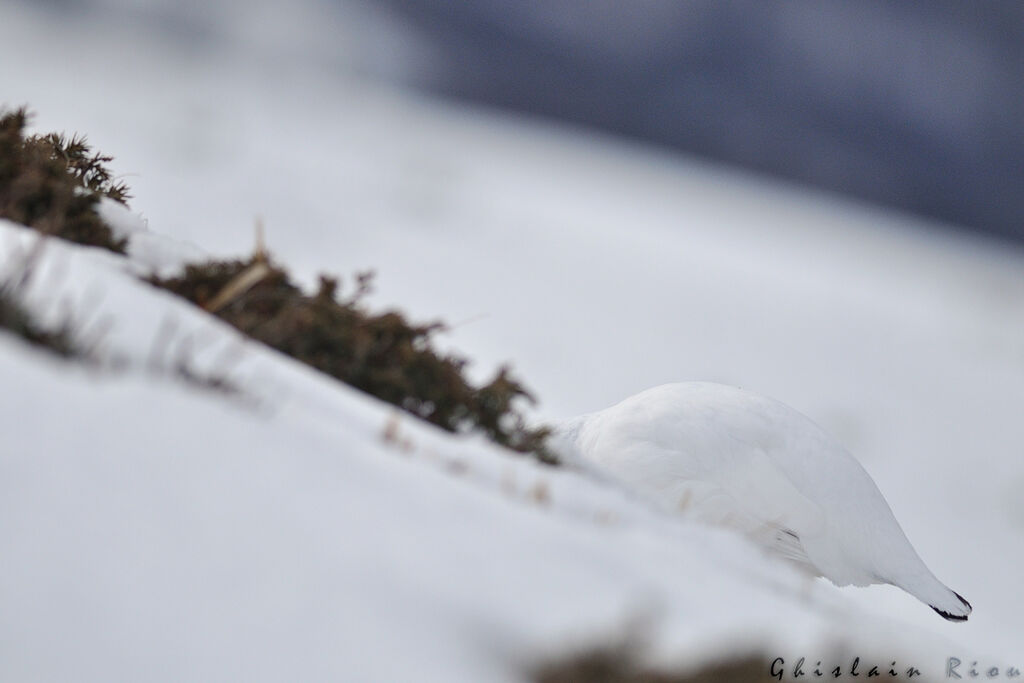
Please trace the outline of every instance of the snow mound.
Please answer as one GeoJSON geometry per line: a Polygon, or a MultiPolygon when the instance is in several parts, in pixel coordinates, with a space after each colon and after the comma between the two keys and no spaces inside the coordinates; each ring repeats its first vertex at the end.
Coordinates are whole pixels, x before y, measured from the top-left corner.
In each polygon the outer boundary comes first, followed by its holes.
{"type": "MultiPolygon", "coordinates": [[[[247,342],[224,324],[135,278],[141,263],[93,249],[49,240],[23,296],[29,308],[54,321],[54,293],[98,292],[98,312],[113,319],[102,346],[104,357],[121,359],[119,372],[59,361],[0,332],[0,432],[0,520],[0,643],[0,678],[7,680],[106,680],[113,673],[126,680],[341,680],[382,681],[523,680],[532,664],[645,623],[653,660],[690,667],[720,657],[765,653],[790,657],[841,647],[937,659],[941,640],[865,617],[824,585],[811,584],[736,536],[685,522],[581,473],[544,467],[473,438],[459,438],[424,425],[261,346],[247,342]],[[253,401],[244,404],[162,374],[160,331],[189,342],[190,362],[213,371],[229,349],[236,357],[231,377],[253,401]]],[[[0,225],[0,263],[7,273],[38,236],[4,220],[0,225]]]]}

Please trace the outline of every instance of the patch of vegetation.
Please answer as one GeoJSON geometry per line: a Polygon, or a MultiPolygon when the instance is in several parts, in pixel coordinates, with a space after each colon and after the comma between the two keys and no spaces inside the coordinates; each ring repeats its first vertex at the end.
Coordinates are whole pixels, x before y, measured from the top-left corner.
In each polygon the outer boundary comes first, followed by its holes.
{"type": "MultiPolygon", "coordinates": [[[[353,295],[340,299],[337,279],[322,277],[318,293],[308,296],[292,283],[286,271],[259,254],[247,261],[216,261],[188,266],[179,278],[151,278],[152,283],[176,293],[211,311],[249,336],[353,386],[452,432],[480,431],[494,441],[516,451],[532,453],[545,462],[554,463],[554,456],[543,446],[548,430],[528,428],[516,402],[533,398],[505,367],[486,385],[475,387],[464,378],[465,359],[436,352],[431,338],[445,327],[439,323],[412,324],[397,312],[371,313],[361,304],[370,287],[370,276],[359,276],[353,295]]],[[[116,238],[95,210],[103,196],[125,204],[128,195],[126,184],[116,181],[108,167],[112,158],[91,150],[84,137],[53,134],[27,136],[25,132],[30,117],[25,107],[12,111],[0,111],[0,216],[69,241],[124,253],[126,240],[116,238]]],[[[0,302],[0,325],[33,342],[70,356],[74,353],[69,330],[50,332],[38,328],[9,295],[0,302]]],[[[199,378],[190,369],[176,371],[187,381],[230,393],[234,388],[222,378],[199,378]]]]}
{"type": "Polygon", "coordinates": [[[644,667],[639,661],[635,651],[629,646],[611,646],[589,650],[542,666],[533,672],[532,680],[539,683],[761,683],[770,679],[768,661],[761,657],[749,656],[715,663],[694,671],[684,672],[661,671],[644,667]]]}
{"type": "Polygon", "coordinates": [[[66,137],[56,134],[26,136],[25,131],[29,118],[28,110],[21,108],[13,111],[0,112],[0,216],[33,228],[43,233],[86,245],[98,246],[123,254],[127,241],[116,238],[96,212],[96,205],[104,195],[123,204],[129,196],[125,183],[115,181],[107,165],[113,158],[91,150],[83,136],[66,137]]]}
{"type": "Polygon", "coordinates": [[[339,280],[322,276],[316,294],[305,294],[291,280],[287,272],[259,252],[248,260],[216,261],[188,265],[180,276],[164,279],[154,276],[150,282],[185,298],[224,319],[245,334],[319,370],[451,432],[481,431],[496,443],[516,451],[535,454],[541,461],[554,464],[555,458],[543,445],[549,430],[528,428],[516,405],[518,400],[534,401],[522,384],[503,367],[487,385],[473,387],[463,375],[467,360],[435,351],[431,338],[445,327],[438,323],[414,324],[397,312],[370,313],[362,304],[371,287],[371,275],[358,275],[352,295],[339,297],[339,280]]]}
{"type": "Polygon", "coordinates": [[[63,358],[79,357],[82,353],[74,342],[69,324],[54,330],[48,330],[37,324],[31,315],[20,303],[10,287],[0,286],[0,330],[5,330],[31,344],[47,350],[63,358]]]}

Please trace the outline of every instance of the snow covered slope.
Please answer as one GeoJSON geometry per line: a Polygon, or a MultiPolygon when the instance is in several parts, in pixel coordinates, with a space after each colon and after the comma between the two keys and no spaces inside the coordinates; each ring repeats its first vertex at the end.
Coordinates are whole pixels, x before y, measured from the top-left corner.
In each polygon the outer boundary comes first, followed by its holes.
{"type": "MultiPolygon", "coordinates": [[[[583,476],[542,466],[476,440],[456,438],[415,421],[256,344],[242,342],[233,330],[177,299],[136,280],[120,256],[52,241],[36,267],[25,300],[42,317],[53,314],[55,290],[75,303],[82,290],[97,292],[102,301],[96,316],[111,316],[114,325],[103,339],[102,356],[118,359],[119,371],[89,369],[45,355],[5,332],[0,333],[0,430],[4,435],[0,459],[0,605],[0,677],[4,680],[345,680],[378,681],[521,680],[538,661],[602,639],[621,638],[632,622],[645,623],[657,659],[689,667],[720,656],[830,652],[835,645],[910,662],[939,662],[942,642],[881,625],[725,532],[689,525],[583,476]],[[199,373],[219,370],[227,350],[238,358],[229,377],[245,391],[246,402],[183,383],[168,371],[182,347],[199,373]]],[[[8,276],[37,236],[3,220],[0,239],[8,276]]]]}
{"type": "MultiPolygon", "coordinates": [[[[250,247],[254,214],[263,215],[272,251],[311,280],[315,272],[377,268],[380,302],[457,324],[450,343],[478,360],[481,376],[508,359],[542,399],[541,417],[595,411],[652,385],[687,379],[725,381],[780,398],[834,433],[864,463],[927,564],[975,605],[969,623],[951,626],[896,589],[808,588],[731,537],[680,525],[598,483],[509,459],[483,444],[455,441],[403,421],[413,454],[381,441],[390,411],[259,349],[247,348],[236,371],[260,401],[253,409],[146,371],[151,356],[173,357],[160,338],[192,336],[196,363],[216,367],[238,356],[235,334],[123,276],[129,265],[110,255],[55,245],[46,254],[73,303],[98,308],[116,324],[104,343],[135,360],[132,371],[112,378],[57,364],[3,336],[0,354],[2,461],[0,679],[56,679],[132,668],[135,678],[173,680],[178,672],[220,676],[355,671],[377,681],[416,671],[418,680],[454,673],[512,680],[521,662],[573,639],[609,633],[653,611],[658,656],[691,662],[737,643],[795,654],[819,638],[885,641],[884,653],[911,646],[917,666],[941,673],[947,655],[1024,668],[1020,567],[1024,565],[1024,420],[1024,255],[1014,249],[942,235],[935,227],[580,133],[412,99],[306,63],[251,54],[186,52],[115,24],[56,24],[23,4],[0,6],[0,74],[5,98],[37,108],[39,129],[79,130],[116,159],[156,234],[132,255],[149,266],[175,257],[184,242],[233,255],[250,247]],[[542,478],[551,494],[529,493],[542,478]]],[[[13,250],[19,229],[5,224],[0,249],[13,250]]],[[[60,303],[40,293],[35,309],[53,315],[60,303]]]]}

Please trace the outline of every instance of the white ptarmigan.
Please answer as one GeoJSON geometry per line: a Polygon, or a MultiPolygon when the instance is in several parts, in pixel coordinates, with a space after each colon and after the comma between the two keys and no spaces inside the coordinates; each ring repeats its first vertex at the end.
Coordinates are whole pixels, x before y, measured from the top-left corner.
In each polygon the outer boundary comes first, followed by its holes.
{"type": "Polygon", "coordinates": [[[606,410],[569,420],[556,431],[555,438],[569,457],[575,457],[665,505],[682,510],[698,520],[735,529],[812,574],[824,576],[837,585],[892,584],[913,595],[950,621],[965,621],[972,610],[970,604],[935,578],[914,550],[872,478],[844,448],[808,418],[780,402],[740,389],[711,383],[693,382],[663,385],[637,394],[606,410]]]}

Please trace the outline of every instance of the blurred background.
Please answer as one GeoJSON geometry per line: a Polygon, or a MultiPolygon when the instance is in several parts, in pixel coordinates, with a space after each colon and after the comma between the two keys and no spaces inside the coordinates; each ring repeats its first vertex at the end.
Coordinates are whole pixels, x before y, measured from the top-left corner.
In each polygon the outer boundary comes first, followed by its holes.
{"type": "Polygon", "coordinates": [[[412,83],[446,94],[589,125],[973,228],[1024,238],[1024,136],[1024,7],[1020,3],[882,2],[751,0],[736,2],[653,0],[626,4],[605,0],[522,1],[385,0],[396,21],[407,22],[427,44],[430,54],[411,75],[412,83]]]}
{"type": "Polygon", "coordinates": [[[4,0],[0,5],[0,97],[7,106],[30,105],[35,129],[85,132],[132,189],[131,207],[148,219],[151,231],[217,255],[249,253],[259,217],[272,253],[308,284],[317,274],[377,269],[375,304],[400,307],[416,320],[443,318],[452,330],[439,340],[473,359],[478,380],[507,360],[539,398],[543,419],[595,411],[658,383],[691,379],[725,382],[777,397],[812,417],[852,450],[875,478],[923,558],[976,607],[971,621],[953,633],[911,598],[882,588],[845,593],[864,610],[1021,661],[1019,568],[1024,560],[1024,467],[1022,463],[1024,382],[1024,4],[1011,2],[784,1],[562,0],[292,0],[4,0]]]}
{"type": "Polygon", "coordinates": [[[353,70],[440,95],[584,125],[933,218],[965,228],[1024,239],[1024,134],[1024,6],[1011,0],[977,3],[936,0],[927,3],[757,0],[734,2],[651,0],[625,4],[608,0],[375,0],[306,0],[287,4],[150,0],[43,0],[24,4],[44,8],[55,20],[74,21],[86,16],[163,34],[163,38],[200,52],[247,48],[314,61],[326,69],[353,70]]]}

